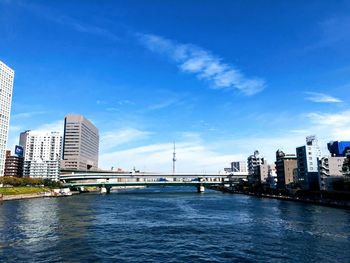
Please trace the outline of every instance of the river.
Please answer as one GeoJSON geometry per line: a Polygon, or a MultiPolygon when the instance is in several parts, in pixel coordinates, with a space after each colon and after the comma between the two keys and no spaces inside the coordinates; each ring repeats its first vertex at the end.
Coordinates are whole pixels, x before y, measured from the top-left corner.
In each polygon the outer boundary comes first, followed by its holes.
{"type": "Polygon", "coordinates": [[[0,262],[350,262],[350,211],[334,208],[269,199],[261,199],[249,196],[208,191],[202,194],[196,193],[194,187],[170,188],[152,188],[113,192],[109,195],[93,194],[84,194],[61,198],[34,199],[3,202],[0,206],[0,262]]]}

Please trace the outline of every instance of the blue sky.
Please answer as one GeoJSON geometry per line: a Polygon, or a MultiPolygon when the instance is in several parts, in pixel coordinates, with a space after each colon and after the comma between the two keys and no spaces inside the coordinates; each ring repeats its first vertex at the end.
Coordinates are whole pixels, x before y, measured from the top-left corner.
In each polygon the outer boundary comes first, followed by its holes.
{"type": "Polygon", "coordinates": [[[244,159],[256,149],[272,163],[279,148],[289,153],[295,152],[295,147],[303,145],[307,135],[316,134],[326,156],[325,143],[331,140],[350,140],[350,109],[349,105],[350,75],[350,1],[190,1],[32,1],[0,0],[0,59],[16,71],[8,147],[13,148],[22,130],[62,130],[64,114],[80,113],[92,121],[100,130],[100,164],[101,168],[120,167],[128,170],[135,166],[141,170],[169,172],[172,168],[172,142],[176,141],[178,158],[177,171],[205,172],[222,170],[232,161],[244,159]]]}

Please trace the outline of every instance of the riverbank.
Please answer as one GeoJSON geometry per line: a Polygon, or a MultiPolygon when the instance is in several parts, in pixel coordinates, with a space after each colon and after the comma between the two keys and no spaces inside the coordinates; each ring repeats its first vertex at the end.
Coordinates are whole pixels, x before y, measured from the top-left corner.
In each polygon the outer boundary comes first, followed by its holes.
{"type": "Polygon", "coordinates": [[[260,193],[256,193],[239,191],[232,189],[228,187],[220,187],[215,189],[216,190],[222,191],[228,193],[236,194],[240,194],[252,196],[260,198],[264,198],[275,199],[286,201],[299,202],[311,204],[324,206],[338,208],[350,210],[350,203],[349,201],[339,200],[332,200],[320,199],[314,200],[307,198],[296,197],[283,195],[275,195],[260,193]]]}
{"type": "MultiPolygon", "coordinates": [[[[86,190],[81,192],[77,191],[63,191],[63,189],[52,189],[45,187],[0,187],[0,202],[3,201],[17,200],[26,199],[50,197],[61,197],[83,193],[96,192],[100,192],[100,189],[96,187],[89,187],[85,189],[86,190]]],[[[119,187],[113,187],[113,191],[126,190],[144,188],[146,188],[142,186],[123,186],[119,187]]]]}
{"type": "Polygon", "coordinates": [[[0,201],[20,200],[23,199],[41,198],[46,197],[58,197],[70,195],[79,193],[80,192],[62,191],[62,189],[52,189],[48,187],[1,187],[0,190],[0,201]]]}

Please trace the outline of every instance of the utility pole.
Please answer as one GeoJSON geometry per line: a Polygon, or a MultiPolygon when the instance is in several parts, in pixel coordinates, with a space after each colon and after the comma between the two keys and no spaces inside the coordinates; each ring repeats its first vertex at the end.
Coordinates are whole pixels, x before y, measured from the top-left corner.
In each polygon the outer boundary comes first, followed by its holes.
{"type": "Polygon", "coordinates": [[[175,173],[175,165],[176,159],[175,144],[175,140],[174,142],[173,157],[172,162],[173,160],[173,176],[175,173]]]}

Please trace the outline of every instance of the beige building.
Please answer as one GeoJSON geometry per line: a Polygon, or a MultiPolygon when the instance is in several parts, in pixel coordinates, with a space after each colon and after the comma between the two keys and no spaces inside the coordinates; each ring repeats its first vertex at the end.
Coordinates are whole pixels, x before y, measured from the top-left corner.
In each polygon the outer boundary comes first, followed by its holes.
{"type": "Polygon", "coordinates": [[[276,153],[276,159],[275,166],[276,164],[277,182],[277,188],[282,189],[283,189],[289,184],[294,182],[294,171],[297,167],[297,158],[295,154],[285,154],[283,151],[279,150],[276,153]]]}
{"type": "Polygon", "coordinates": [[[318,160],[319,164],[318,169],[319,176],[320,190],[329,190],[331,183],[332,180],[337,179],[337,177],[341,177],[343,176],[342,169],[343,164],[345,159],[345,157],[324,157],[318,160]]]}
{"type": "Polygon", "coordinates": [[[0,60],[0,176],[4,176],[5,154],[8,137],[9,126],[12,98],[14,78],[14,71],[2,62],[0,60]]]}
{"type": "Polygon", "coordinates": [[[99,132],[97,128],[88,120],[84,116],[77,114],[69,114],[65,116],[64,129],[63,149],[63,153],[61,165],[61,170],[77,170],[82,171],[93,170],[97,170],[98,166],[99,142],[99,132]]]}

